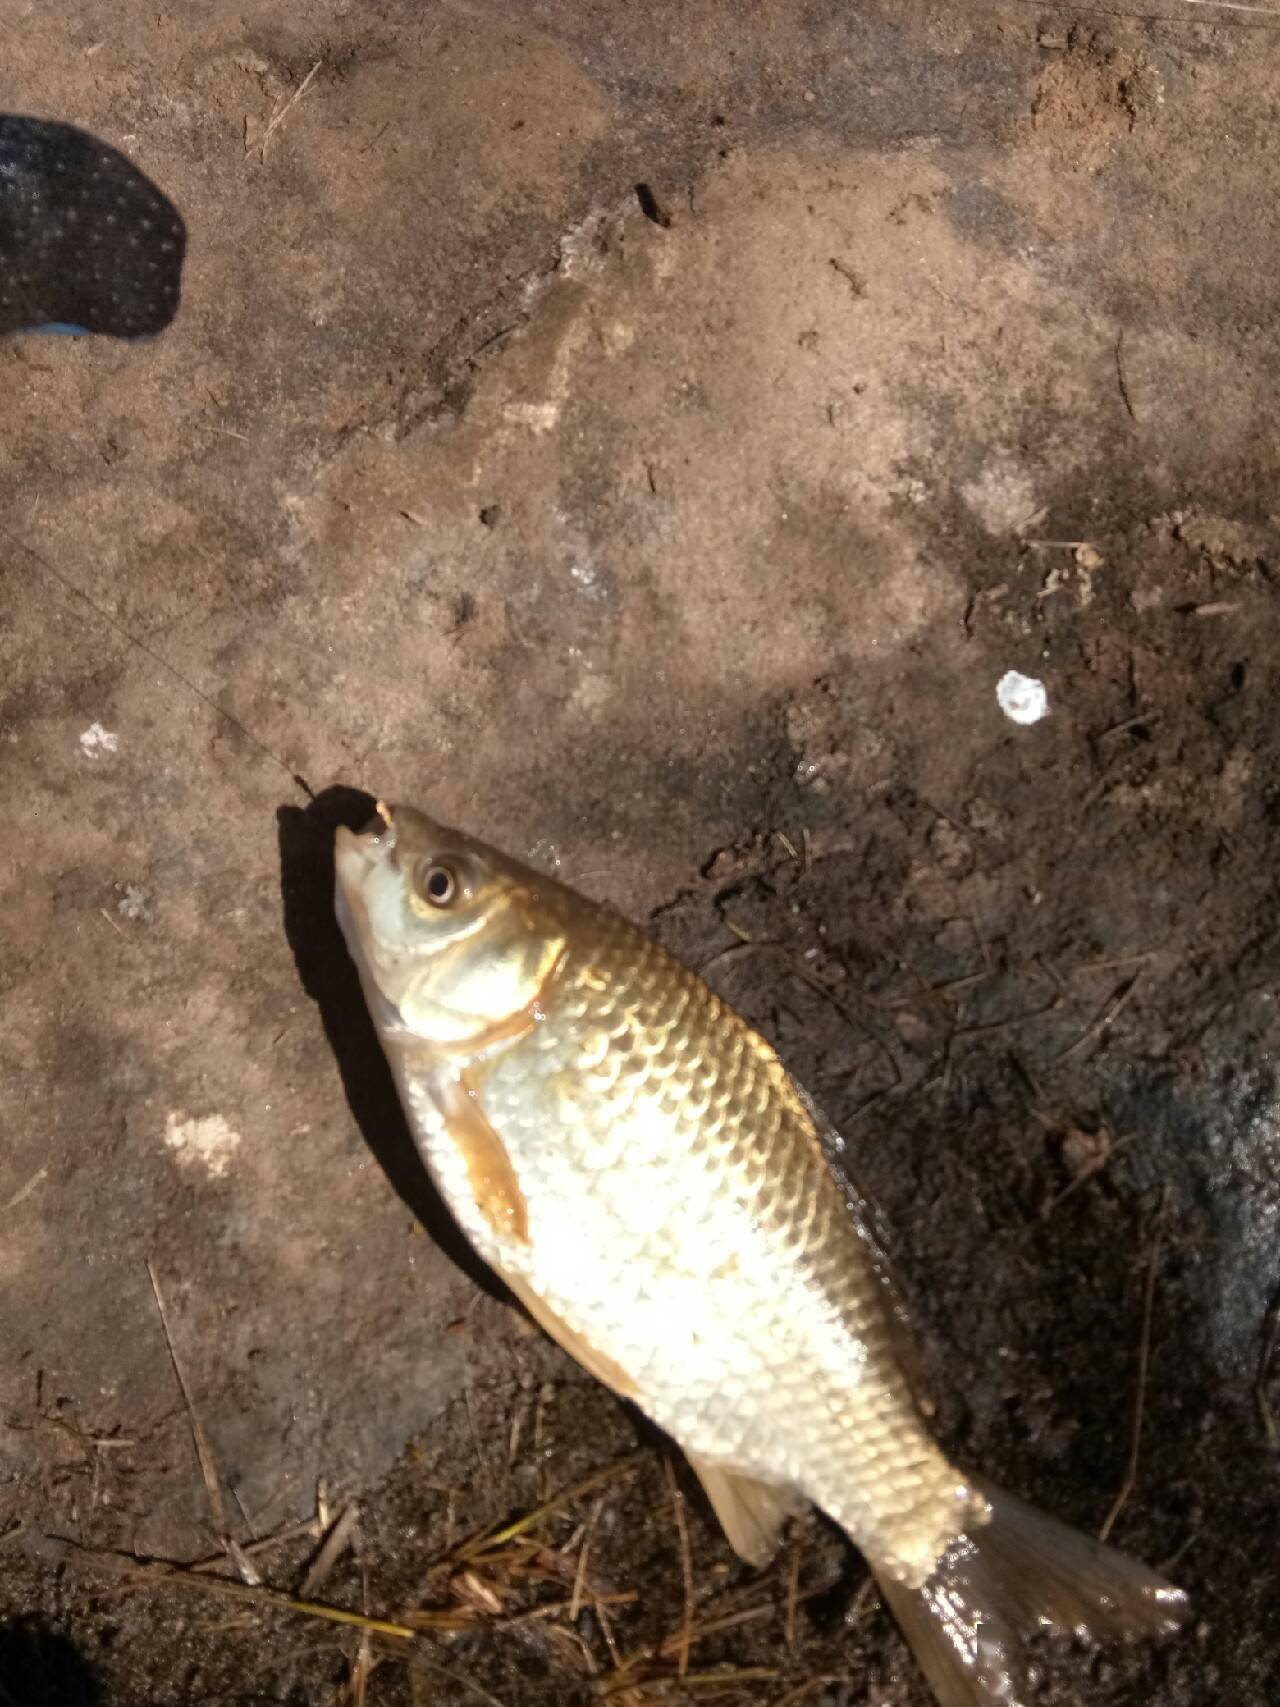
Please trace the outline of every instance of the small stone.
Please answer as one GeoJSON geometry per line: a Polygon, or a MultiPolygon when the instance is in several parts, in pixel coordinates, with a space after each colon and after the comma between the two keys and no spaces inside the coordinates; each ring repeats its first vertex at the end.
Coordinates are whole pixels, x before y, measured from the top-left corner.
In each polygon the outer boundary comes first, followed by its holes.
{"type": "Polygon", "coordinates": [[[1016,671],[1009,671],[999,681],[996,690],[998,704],[1007,717],[1021,725],[1032,725],[1048,715],[1049,709],[1047,691],[1041,681],[1023,675],[1016,671]]]}

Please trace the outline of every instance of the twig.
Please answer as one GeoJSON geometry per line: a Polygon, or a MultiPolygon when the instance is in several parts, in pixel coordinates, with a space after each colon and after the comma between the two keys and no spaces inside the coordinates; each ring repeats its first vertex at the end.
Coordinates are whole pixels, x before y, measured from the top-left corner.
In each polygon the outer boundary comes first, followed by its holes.
{"type": "Polygon", "coordinates": [[[468,1384],[463,1391],[464,1406],[477,1466],[489,1484],[491,1500],[491,1506],[496,1503],[496,1481],[491,1467],[482,1449],[478,1430],[475,1422],[472,1387],[468,1384]]]}
{"type": "Polygon", "coordinates": [[[957,993],[990,981],[991,972],[983,971],[960,976],[924,986],[919,985],[910,991],[892,992],[886,995],[873,995],[863,992],[861,998],[870,1007],[884,1011],[895,1012],[914,1008],[921,999],[941,998],[944,1002],[952,1000],[957,993]]]}
{"type": "Polygon", "coordinates": [[[1120,1488],[1099,1532],[1099,1540],[1106,1542],[1116,1520],[1135,1488],[1137,1481],[1149,1366],[1151,1327],[1155,1290],[1161,1256],[1164,1217],[1168,1199],[1167,1186],[1161,1200],[1146,1278],[1136,1391],[1128,1459],[1125,1475],[1120,1488]]]}
{"type": "Polygon", "coordinates": [[[135,1572],[121,1588],[127,1593],[172,1587],[190,1589],[218,1596],[248,1600],[266,1609],[293,1613],[407,1641],[416,1640],[418,1632],[407,1624],[373,1617],[229,1579],[166,1566],[162,1568],[135,1572]]]}
{"type": "Polygon", "coordinates": [[[232,1483],[230,1490],[233,1499],[243,1521],[250,1541],[257,1539],[257,1532],[237,1486],[232,1483]]]}
{"type": "Polygon", "coordinates": [[[1200,1537],[1200,1530],[1192,1530],[1171,1556],[1166,1560],[1161,1561],[1159,1568],[1160,1574],[1168,1579],[1172,1580],[1182,1560],[1200,1537]]]}
{"type": "MultiPolygon", "coordinates": [[[[859,1020],[845,1003],[815,974],[805,967],[786,943],[771,939],[752,939],[726,918],[725,925],[741,939],[713,956],[698,969],[704,979],[714,965],[746,953],[770,951],[781,954],[791,975],[827,1002],[853,1031],[866,1037],[875,1044],[886,1060],[894,1076],[894,1083],[887,1090],[895,1090],[902,1085],[902,1073],[889,1047],[869,1025],[859,1020]]],[[[889,1091],[877,1093],[876,1100],[889,1091]]]]}
{"type": "Polygon", "coordinates": [[[1280,11],[1275,7],[1241,3],[1241,0],[1178,0],[1182,4],[1206,7],[1216,10],[1265,15],[1280,18],[1280,11]]]}
{"type": "Polygon", "coordinates": [[[225,1546],[228,1532],[216,1466],[211,1449],[197,1413],[175,1349],[154,1267],[149,1259],[146,1264],[173,1370],[187,1410],[197,1456],[206,1488],[216,1538],[225,1546]]]}
{"type": "Polygon", "coordinates": [[[1269,1444],[1274,1448],[1280,1444],[1280,1429],[1266,1391],[1271,1365],[1280,1333],[1280,1293],[1271,1303],[1264,1317],[1261,1347],[1255,1389],[1255,1394],[1261,1422],[1269,1444]]]}
{"type": "Polygon", "coordinates": [[[1080,974],[1106,971],[1134,965],[1144,965],[1155,959],[1163,951],[1157,947],[1153,949],[1091,961],[1082,962],[1069,968],[1069,976],[1073,978],[1080,974]]]}
{"type": "Polygon", "coordinates": [[[1130,1000],[1143,975],[1145,968],[1141,969],[1115,992],[1082,1034],[1054,1059],[1058,1062],[1065,1061],[1086,1047],[1092,1041],[1107,1030],[1130,1000]]]}
{"type": "Polygon", "coordinates": [[[841,1676],[820,1674],[809,1678],[794,1687],[778,1698],[772,1707],[792,1707],[820,1687],[842,1683],[846,1680],[841,1676]]]}
{"type": "Polygon", "coordinates": [[[317,60],[293,94],[271,118],[266,127],[260,145],[260,161],[265,164],[265,159],[268,143],[287,115],[305,94],[321,67],[323,60],[317,60]]]}
{"type": "Polygon", "coordinates": [[[1152,727],[1159,723],[1161,715],[1157,712],[1148,712],[1136,715],[1103,729],[1095,739],[1100,742],[1139,727],[1152,727]]]}
{"type": "MultiPolygon", "coordinates": [[[[758,1593],[758,1585],[750,1584],[746,1588],[714,1600],[710,1609],[716,1614],[694,1622],[687,1631],[691,1645],[701,1642],[706,1637],[770,1618],[776,1612],[772,1599],[743,1607],[738,1604],[758,1593]]],[[[678,1680],[653,1673],[654,1663],[676,1656],[686,1633],[682,1628],[655,1646],[644,1645],[616,1663],[616,1671],[635,1679],[635,1688],[678,1680]]],[[[797,1606],[830,1591],[832,1584],[826,1581],[796,1594],[797,1606]]]]}
{"type": "Polygon", "coordinates": [[[526,1416],[531,1408],[532,1401],[528,1393],[522,1393],[520,1400],[513,1408],[509,1431],[507,1461],[509,1466],[514,1464],[519,1446],[526,1416]]]}
{"type": "Polygon", "coordinates": [[[855,299],[865,297],[867,289],[866,280],[859,275],[855,270],[836,257],[831,257],[829,263],[832,269],[844,279],[855,299]]]}
{"type": "Polygon", "coordinates": [[[664,1464],[680,1546],[683,1598],[682,1622],[677,1644],[677,1675],[683,1679],[688,1671],[694,1600],[694,1592],[690,1545],[683,1496],[677,1484],[673,1464],[669,1457],[664,1460],[664,1464]]]}
{"type": "Polygon", "coordinates": [[[975,1023],[955,1028],[951,1035],[951,1041],[957,1041],[968,1037],[996,1033],[1019,1026],[1052,1013],[1061,1005],[1062,996],[1054,996],[1051,1000],[1036,1008],[998,1020],[975,1023]]]}
{"type": "Polygon", "coordinates": [[[868,1574],[860,1586],[846,1613],[844,1621],[846,1628],[851,1628],[859,1621],[870,1603],[875,1583],[874,1577],[868,1574]]]}
{"type": "Polygon", "coordinates": [[[686,1643],[700,1642],[707,1637],[714,1635],[771,1617],[776,1609],[771,1602],[724,1614],[720,1617],[685,1626],[661,1643],[657,1650],[657,1656],[663,1658],[675,1657],[680,1654],[686,1643]]]}
{"type": "Polygon", "coordinates": [[[349,1503],[331,1527],[299,1589],[299,1596],[304,1599],[312,1597],[327,1579],[350,1541],[359,1516],[358,1507],[354,1501],[349,1503]]]}
{"type": "Polygon", "coordinates": [[[1280,19],[1280,10],[1275,7],[1244,3],[1243,0],[1176,0],[1179,4],[1202,7],[1218,11],[1268,16],[1274,18],[1280,19]]]}
{"type": "Polygon", "coordinates": [[[1112,1141],[1103,1157],[1097,1161],[1082,1167],[1078,1174],[1051,1199],[1044,1212],[1046,1216],[1052,1214],[1066,1198],[1073,1194],[1077,1189],[1104,1171],[1112,1158],[1119,1150],[1134,1140],[1139,1135],[1134,1131],[1112,1141]]]}
{"type": "Polygon", "coordinates": [[[232,1537],[228,1537],[226,1542],[227,1556],[238,1573],[242,1582],[251,1586],[261,1586],[263,1580],[239,1543],[232,1537]]]}
{"type": "Polygon", "coordinates": [[[788,1566],[787,1597],[784,1621],[784,1630],[786,1645],[789,1651],[794,1651],[796,1645],[800,1571],[801,1567],[801,1547],[798,1540],[792,1547],[788,1566]]]}
{"type": "Polygon", "coordinates": [[[595,1502],[583,1528],[568,1611],[568,1621],[575,1624],[584,1601],[584,1590],[586,1583],[586,1572],[593,1529],[605,1502],[605,1496],[601,1495],[595,1502]]]}
{"type": "MultiPolygon", "coordinates": [[[[225,1550],[188,1565],[165,1561],[144,1562],[135,1556],[77,1547],[73,1549],[79,1555],[100,1561],[115,1569],[130,1568],[135,1578],[94,1591],[92,1598],[97,1599],[114,1593],[132,1592],[156,1576],[158,1567],[170,1571],[186,1570],[193,1574],[210,1574],[226,1569],[229,1561],[225,1550]]],[[[272,1536],[239,1549],[244,1559],[252,1561],[272,1550],[305,1538],[315,1538],[318,1529],[313,1519],[289,1527],[272,1536]]]]}
{"type": "Polygon", "coordinates": [[[1130,394],[1123,365],[1123,329],[1117,337],[1115,348],[1115,363],[1120,394],[1127,412],[1132,420],[1136,423],[1138,419],[1130,394]]]}
{"type": "Polygon", "coordinates": [[[589,1646],[577,1629],[567,1624],[559,1623],[550,1623],[547,1628],[546,1634],[549,1640],[557,1642],[563,1647],[572,1649],[574,1661],[580,1662],[582,1669],[588,1677],[599,1676],[599,1668],[589,1646]]]}
{"type": "MultiPolygon", "coordinates": [[[[1210,20],[1189,16],[1181,18],[1169,14],[1084,4],[1079,0],[1018,0],[1023,5],[1041,4],[1056,10],[1065,10],[1097,16],[1105,16],[1130,21],[1139,21],[1196,27],[1204,27],[1210,20]]],[[[1180,4],[1211,9],[1230,14],[1253,14],[1280,20],[1280,11],[1275,7],[1247,3],[1243,0],[1176,0],[1180,4]]],[[[1213,22],[1232,24],[1239,21],[1229,16],[1213,22]]],[[[1266,27],[1241,23],[1241,27],[1252,28],[1266,27]]]]}
{"type": "Polygon", "coordinates": [[[603,1601],[600,1597],[593,1597],[592,1609],[610,1654],[611,1662],[619,1672],[623,1667],[621,1655],[610,1621],[607,1615],[603,1601]]]}
{"type": "Polygon", "coordinates": [[[785,850],[799,868],[801,865],[801,855],[785,831],[779,830],[775,833],[785,850]]]}
{"type": "Polygon", "coordinates": [[[712,955],[696,969],[704,980],[718,966],[749,951],[758,951],[770,949],[786,952],[786,945],[776,940],[756,940],[748,937],[731,921],[725,920],[726,927],[740,939],[712,955]]]}
{"type": "Polygon", "coordinates": [[[629,1672],[614,1675],[598,1681],[593,1688],[596,1696],[607,1697],[637,1689],[679,1683],[686,1689],[729,1688],[752,1682],[776,1680],[779,1674],[775,1667],[723,1667],[687,1673],[679,1680],[674,1673],[652,1672],[637,1675],[629,1672]]]}
{"type": "Polygon", "coordinates": [[[367,1629],[362,1631],[349,1685],[352,1707],[366,1707],[369,1678],[378,1662],[374,1660],[370,1642],[370,1634],[367,1629]]]}
{"type": "Polygon", "coordinates": [[[401,1654],[400,1658],[413,1671],[419,1670],[429,1676],[443,1677],[456,1687],[467,1692],[491,1707],[504,1707],[502,1703],[487,1690],[464,1676],[436,1662],[429,1660],[418,1654],[411,1655],[401,1654]]]}
{"type": "MultiPolygon", "coordinates": [[[[246,1557],[254,1559],[268,1552],[298,1540],[316,1537],[317,1527],[313,1518],[288,1527],[274,1535],[263,1539],[241,1549],[246,1557]]],[[[225,1556],[213,1555],[208,1558],[194,1563],[187,1568],[194,1572],[205,1573],[213,1571],[225,1564],[225,1556]]]]}
{"type": "Polygon", "coordinates": [[[517,1537],[584,1494],[633,1472],[638,1467],[639,1457],[637,1453],[590,1475],[547,1501],[522,1517],[500,1528],[482,1533],[440,1563],[444,1567],[463,1560],[468,1561],[517,1537]]]}
{"type": "Polygon", "coordinates": [[[502,1629],[511,1628],[527,1623],[559,1618],[562,1614],[572,1623],[584,1606],[598,1607],[633,1605],[640,1599],[639,1590],[627,1590],[598,1593],[591,1591],[581,1598],[576,1608],[572,1600],[551,1602],[494,1620],[492,1627],[502,1629]]]}

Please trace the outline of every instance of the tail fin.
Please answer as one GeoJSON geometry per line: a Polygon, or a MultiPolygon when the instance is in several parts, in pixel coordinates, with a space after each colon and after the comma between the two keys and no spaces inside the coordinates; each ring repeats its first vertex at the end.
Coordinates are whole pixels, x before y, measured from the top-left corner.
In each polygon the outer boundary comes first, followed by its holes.
{"type": "Polygon", "coordinates": [[[1187,1612],[1187,1597],[1145,1566],[1043,1514],[1004,1492],[983,1488],[992,1510],[990,1520],[955,1543],[924,1587],[917,1590],[878,1576],[879,1585],[941,1707],[1026,1707],[1026,1670],[1020,1651],[1021,1636],[1040,1627],[1106,1636],[1130,1633],[1167,1634],[1178,1626],[1187,1612]]]}

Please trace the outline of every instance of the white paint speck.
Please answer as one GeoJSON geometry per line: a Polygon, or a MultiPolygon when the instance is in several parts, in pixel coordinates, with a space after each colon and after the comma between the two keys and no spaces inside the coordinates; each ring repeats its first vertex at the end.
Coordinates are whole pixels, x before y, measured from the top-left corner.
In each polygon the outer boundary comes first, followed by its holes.
{"type": "Polygon", "coordinates": [[[569,569],[570,577],[586,597],[599,601],[607,600],[609,590],[597,567],[588,558],[578,558],[571,563],[569,569]]]}
{"type": "Polygon", "coordinates": [[[119,741],[118,735],[105,729],[101,723],[95,721],[79,735],[79,743],[83,754],[90,759],[97,759],[102,753],[110,754],[118,751],[119,741]]]}
{"type": "Polygon", "coordinates": [[[231,1158],[241,1142],[241,1137],[222,1116],[188,1117],[170,1111],[166,1119],[165,1140],[183,1166],[202,1166],[210,1178],[220,1178],[225,1175],[231,1158]]]}
{"type": "Polygon", "coordinates": [[[1016,671],[1009,671],[997,682],[996,695],[1000,708],[1015,724],[1028,725],[1036,723],[1049,713],[1047,689],[1040,680],[1028,677],[1016,671]]]}
{"type": "Polygon", "coordinates": [[[540,839],[532,845],[527,854],[528,862],[537,868],[553,874],[560,870],[562,862],[557,843],[548,839],[540,839]]]}
{"type": "Polygon", "coordinates": [[[140,887],[130,884],[125,887],[124,893],[117,903],[117,911],[123,917],[132,921],[150,921],[151,916],[150,901],[145,891],[140,887]]]}
{"type": "Polygon", "coordinates": [[[527,428],[536,434],[546,433],[555,427],[559,419],[561,406],[558,400],[541,402],[516,401],[505,404],[503,410],[504,419],[512,423],[527,428]]]}

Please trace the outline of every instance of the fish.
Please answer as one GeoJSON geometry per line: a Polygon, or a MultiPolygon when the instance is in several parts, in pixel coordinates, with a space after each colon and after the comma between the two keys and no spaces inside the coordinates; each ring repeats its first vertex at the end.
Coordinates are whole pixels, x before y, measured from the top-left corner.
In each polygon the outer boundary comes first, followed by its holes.
{"type": "Polygon", "coordinates": [[[169,327],[179,308],[186,243],[185,221],[169,198],[119,151],[101,139],[68,123],[0,112],[0,336],[24,333],[55,335],[101,335],[131,342],[147,342],[169,327]]]}
{"type": "Polygon", "coordinates": [[[414,808],[378,803],[378,817],[360,833],[340,826],[335,837],[335,909],[419,1153],[465,1235],[536,1322],[609,1389],[634,1403],[683,1450],[735,1552],[757,1567],[772,1558],[787,1520],[811,1503],[827,1514],[863,1554],[941,1707],[1018,1707],[1029,1699],[1024,1636],[1044,1626],[1097,1636],[1171,1634],[1187,1614],[1187,1596],[1148,1567],[953,1466],[929,1429],[907,1318],[871,1203],[832,1163],[840,1138],[770,1044],[694,973],[623,916],[414,808]]]}

